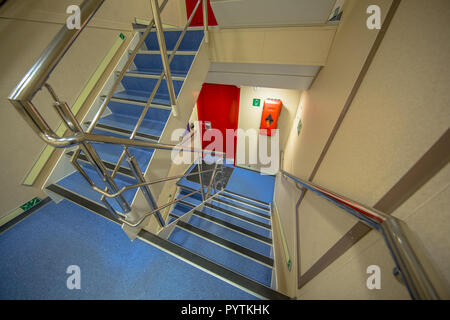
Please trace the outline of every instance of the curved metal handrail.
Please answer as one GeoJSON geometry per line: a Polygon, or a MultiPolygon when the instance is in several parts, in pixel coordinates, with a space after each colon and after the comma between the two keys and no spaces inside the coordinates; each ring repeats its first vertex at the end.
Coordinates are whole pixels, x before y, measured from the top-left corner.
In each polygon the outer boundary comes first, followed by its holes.
{"type": "Polygon", "coordinates": [[[413,299],[447,299],[449,296],[448,290],[445,286],[440,276],[430,263],[424,248],[402,220],[369,207],[321,187],[317,185],[294,176],[281,169],[281,174],[287,178],[333,203],[358,219],[365,224],[381,233],[387,245],[401,275],[403,281],[413,299]]]}
{"type": "Polygon", "coordinates": [[[9,96],[8,98],[37,134],[47,143],[55,147],[67,147],[79,143],[83,136],[77,133],[70,137],[60,137],[52,130],[31,101],[35,94],[41,89],[53,70],[94,15],[105,0],[85,0],[80,6],[80,29],[69,30],[65,24],[35,63],[9,96]]]}

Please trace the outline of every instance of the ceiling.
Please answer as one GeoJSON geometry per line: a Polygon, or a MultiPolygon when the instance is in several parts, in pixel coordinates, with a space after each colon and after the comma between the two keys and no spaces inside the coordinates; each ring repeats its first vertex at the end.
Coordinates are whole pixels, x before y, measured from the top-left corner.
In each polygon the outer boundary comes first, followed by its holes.
{"type": "Polygon", "coordinates": [[[226,63],[212,62],[205,82],[210,83],[227,84],[241,86],[248,86],[289,89],[304,90],[308,89],[320,69],[318,66],[285,65],[263,64],[237,63],[226,63]]]}
{"type": "Polygon", "coordinates": [[[211,0],[211,5],[218,23],[220,27],[260,27],[298,25],[322,24],[326,23],[334,7],[336,0],[211,0]]]}

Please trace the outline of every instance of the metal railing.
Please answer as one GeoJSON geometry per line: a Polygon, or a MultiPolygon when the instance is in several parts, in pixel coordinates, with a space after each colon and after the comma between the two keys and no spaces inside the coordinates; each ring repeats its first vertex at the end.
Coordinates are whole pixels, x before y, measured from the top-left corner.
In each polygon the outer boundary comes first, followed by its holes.
{"type": "Polygon", "coordinates": [[[403,221],[395,217],[383,213],[373,208],[365,206],[319,186],[310,182],[298,178],[280,169],[281,175],[304,188],[313,192],[344,210],[371,228],[380,232],[383,237],[396,265],[396,276],[407,288],[410,294],[413,299],[448,299],[448,291],[444,286],[440,276],[429,262],[426,252],[420,243],[415,237],[403,221]]]}
{"type": "MultiPolygon", "coordinates": [[[[172,177],[158,181],[146,182],[144,176],[135,159],[129,152],[128,148],[133,147],[194,152],[202,155],[206,153],[223,156],[224,155],[204,150],[141,140],[134,140],[164,77],[167,83],[173,114],[177,115],[176,97],[170,70],[170,65],[201,2],[207,0],[199,0],[196,5],[169,57],[167,53],[160,14],[169,0],[164,0],[159,8],[156,0],[150,0],[154,17],[143,33],[141,37],[115,81],[109,93],[103,101],[85,132],[66,102],[60,100],[51,85],[47,83],[49,76],[82,31],[101,6],[105,0],[85,0],[80,6],[80,29],[69,29],[64,25],[36,62],[8,97],[10,101],[39,137],[51,146],[59,148],[66,148],[77,145],[79,146],[70,159],[72,163],[94,190],[99,191],[102,195],[101,200],[110,211],[121,221],[129,225],[141,225],[143,219],[135,223],[131,223],[125,219],[127,213],[131,211],[130,204],[126,201],[114,180],[126,156],[133,175],[139,183],[128,187],[127,190],[140,187],[152,211],[145,216],[155,214],[161,226],[165,226],[159,211],[164,207],[156,208],[157,204],[148,186],[155,183],[172,180],[178,177],[172,177]],[[92,133],[99,120],[142,46],[145,40],[154,27],[156,28],[160,50],[164,68],[142,112],[136,125],[129,138],[123,138],[96,134],[92,133]],[[33,98],[41,88],[46,88],[50,94],[54,102],[53,106],[67,128],[71,131],[71,135],[60,137],[51,128],[32,102],[33,98]],[[112,173],[109,172],[93,147],[91,143],[103,143],[121,145],[124,149],[112,173]],[[101,192],[86,173],[78,162],[81,151],[107,186],[101,192]],[[123,212],[117,213],[105,198],[114,198],[120,206],[123,212]]],[[[202,187],[199,191],[205,200],[203,184],[201,176],[205,171],[198,170],[202,187]]],[[[206,37],[208,26],[204,27],[206,37]]],[[[215,179],[216,165],[212,179],[215,179]]]]}

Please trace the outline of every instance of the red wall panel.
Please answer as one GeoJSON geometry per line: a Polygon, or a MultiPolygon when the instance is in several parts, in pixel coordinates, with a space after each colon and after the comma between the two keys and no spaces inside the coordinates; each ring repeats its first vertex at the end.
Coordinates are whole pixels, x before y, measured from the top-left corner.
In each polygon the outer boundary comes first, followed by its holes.
{"type": "MultiPolygon", "coordinates": [[[[231,129],[235,130],[238,128],[239,106],[240,88],[232,85],[213,84],[205,83],[203,85],[197,101],[198,119],[203,122],[207,121],[211,122],[211,128],[220,130],[223,136],[223,148],[217,148],[216,151],[226,152],[228,159],[235,159],[236,141],[236,135],[234,139],[233,147],[227,150],[226,143],[226,129],[231,129]]],[[[205,148],[214,141],[202,141],[202,147],[205,148]]]]}
{"type": "MultiPolygon", "coordinates": [[[[190,26],[203,26],[203,7],[201,2],[200,4],[190,26]]],[[[208,25],[210,26],[214,26],[218,25],[210,4],[210,0],[208,0],[208,25]]],[[[187,16],[188,20],[190,16],[198,1],[199,0],[185,0],[186,6],[187,16]]]]}

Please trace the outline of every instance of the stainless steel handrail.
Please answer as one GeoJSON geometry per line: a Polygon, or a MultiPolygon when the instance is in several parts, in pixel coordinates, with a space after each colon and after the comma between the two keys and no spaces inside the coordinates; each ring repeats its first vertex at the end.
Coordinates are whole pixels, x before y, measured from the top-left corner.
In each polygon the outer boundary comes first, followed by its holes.
{"type": "MultiPolygon", "coordinates": [[[[220,155],[224,154],[212,151],[166,144],[135,140],[133,140],[149,108],[164,75],[168,78],[169,71],[165,70],[161,75],[129,139],[95,134],[91,133],[127,70],[153,27],[156,19],[160,19],[159,14],[169,0],[164,0],[161,6],[157,8],[153,4],[153,8],[157,15],[147,28],[115,82],[111,91],[103,102],[86,132],[82,128],[72,112],[66,102],[61,102],[53,89],[47,82],[51,73],[78,36],[105,0],[85,0],[80,6],[80,29],[68,29],[65,24],[37,61],[12,92],[8,98],[36,133],[48,144],[54,147],[63,148],[79,145],[80,147],[74,154],[71,160],[75,167],[94,188],[95,185],[77,162],[78,156],[82,150],[91,164],[113,192],[118,194],[114,196],[125,213],[131,210],[128,204],[123,198],[113,179],[130,146],[164,150],[172,150],[194,152],[203,154],[220,155]],[[74,134],[64,137],[59,137],[50,127],[31,101],[35,94],[45,85],[53,98],[55,109],[67,127],[74,134]],[[111,176],[91,144],[92,142],[99,143],[119,144],[124,146],[124,151],[111,176]]],[[[167,68],[168,68],[175,55],[199,5],[201,0],[199,0],[176,44],[168,60],[167,68]]],[[[148,187],[143,178],[142,173],[135,162],[135,173],[138,175],[143,188],[148,187]]],[[[125,215],[116,213],[103,195],[101,200],[116,217],[125,215]]],[[[165,56],[168,52],[162,52],[165,56]]]]}
{"type": "Polygon", "coordinates": [[[65,24],[36,62],[9,96],[8,98],[22,116],[30,125],[33,130],[47,143],[56,147],[66,147],[78,142],[82,139],[82,135],[78,134],[68,137],[60,137],[52,130],[31,101],[34,96],[42,87],[53,70],[81,32],[105,0],[85,0],[80,6],[80,29],[69,30],[65,24]]]}
{"type": "Polygon", "coordinates": [[[381,233],[400,272],[403,281],[413,299],[448,299],[449,295],[448,290],[444,285],[440,275],[436,271],[431,264],[424,249],[419,241],[412,233],[403,221],[395,217],[383,213],[378,210],[364,205],[321,187],[317,185],[294,176],[281,169],[280,171],[282,175],[287,178],[333,203],[358,219],[365,224],[381,233]]]}

